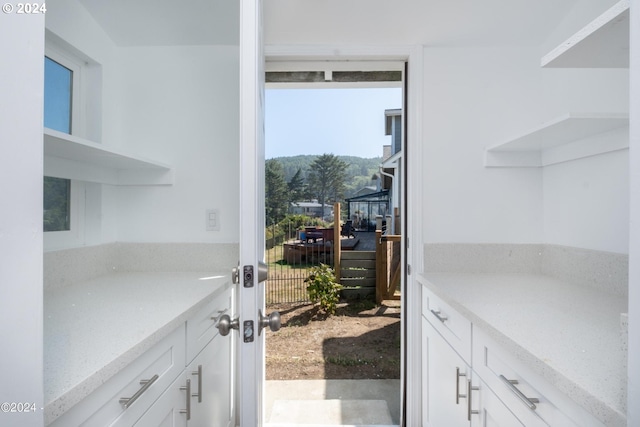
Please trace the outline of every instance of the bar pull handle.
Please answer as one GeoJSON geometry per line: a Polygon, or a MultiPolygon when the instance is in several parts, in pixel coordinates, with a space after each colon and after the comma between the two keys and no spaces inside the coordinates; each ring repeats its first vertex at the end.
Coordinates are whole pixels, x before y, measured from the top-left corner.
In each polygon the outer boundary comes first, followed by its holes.
{"type": "Polygon", "coordinates": [[[471,384],[471,380],[468,380],[467,385],[467,415],[468,421],[471,421],[471,415],[475,415],[480,413],[479,412],[478,410],[472,410],[472,391],[476,391],[480,389],[478,386],[472,386],[471,384]]]}
{"type": "Polygon", "coordinates": [[[194,397],[198,397],[198,403],[202,403],[202,364],[198,365],[197,371],[192,371],[192,375],[197,376],[198,378],[198,392],[191,395],[194,397]]]}
{"type": "Polygon", "coordinates": [[[465,377],[467,373],[461,373],[459,367],[456,367],[456,404],[459,404],[459,400],[460,398],[464,398],[468,397],[464,394],[460,394],[460,389],[459,385],[460,377],[465,377]]]}
{"type": "Polygon", "coordinates": [[[537,407],[535,403],[540,403],[539,398],[530,398],[524,395],[516,386],[518,384],[518,380],[509,380],[503,375],[498,376],[518,398],[530,409],[535,411],[537,407]]]}
{"type": "Polygon", "coordinates": [[[441,322],[444,323],[444,322],[449,319],[439,311],[433,310],[435,309],[431,309],[432,314],[441,322]]]}
{"type": "Polygon", "coordinates": [[[140,380],[140,383],[142,386],[134,395],[128,398],[124,397],[119,399],[119,403],[123,405],[125,409],[129,408],[159,377],[158,373],[151,378],[147,380],[140,380]]]}
{"type": "Polygon", "coordinates": [[[186,392],[186,409],[178,411],[181,413],[185,413],[187,421],[189,421],[191,416],[191,380],[187,378],[186,382],[186,386],[182,387],[180,387],[180,390],[185,390],[186,392]]]}

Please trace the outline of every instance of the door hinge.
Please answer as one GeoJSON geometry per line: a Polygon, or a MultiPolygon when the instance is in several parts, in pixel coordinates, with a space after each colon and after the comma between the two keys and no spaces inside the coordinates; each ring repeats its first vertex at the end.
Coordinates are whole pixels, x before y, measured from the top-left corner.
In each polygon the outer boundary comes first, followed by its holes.
{"type": "Polygon", "coordinates": [[[407,264],[407,275],[411,275],[411,265],[409,264],[407,264]]]}

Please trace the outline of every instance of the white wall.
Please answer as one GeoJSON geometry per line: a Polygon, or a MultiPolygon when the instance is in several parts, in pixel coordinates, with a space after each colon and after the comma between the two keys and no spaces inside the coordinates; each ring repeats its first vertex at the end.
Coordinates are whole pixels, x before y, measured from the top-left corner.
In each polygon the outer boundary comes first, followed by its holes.
{"type": "MultiPolygon", "coordinates": [[[[425,108],[423,120],[424,138],[424,175],[423,210],[425,242],[451,242],[552,243],[599,250],[628,253],[628,172],[626,151],[535,169],[516,168],[494,169],[482,167],[484,148],[503,142],[567,112],[628,112],[628,70],[546,70],[539,67],[538,49],[484,48],[433,48],[425,47],[425,108]]],[[[608,135],[608,139],[624,139],[628,134],[619,132],[608,135]]]]}
{"type": "MultiPolygon", "coordinates": [[[[121,47],[116,45],[82,5],[76,0],[53,0],[48,6],[46,24],[49,31],[99,64],[101,69],[99,123],[92,127],[100,131],[94,140],[105,145],[169,164],[175,169],[175,185],[163,187],[115,187],[107,185],[89,185],[87,195],[86,226],[81,245],[92,245],[117,241],[138,242],[187,242],[238,243],[238,166],[239,112],[238,46],[121,47]],[[205,209],[219,209],[221,231],[205,231],[205,209]]],[[[71,242],[66,246],[77,246],[78,242],[71,242]]]]}
{"type": "Polygon", "coordinates": [[[544,176],[544,226],[545,242],[554,244],[621,253],[628,253],[629,235],[629,184],[628,149],[598,156],[545,167],[544,176]]]}
{"type": "Polygon", "coordinates": [[[230,243],[238,241],[239,217],[239,187],[238,176],[239,154],[239,92],[238,47],[200,47],[185,47],[123,48],[120,54],[122,70],[127,70],[121,83],[122,96],[118,104],[120,110],[124,145],[138,153],[152,153],[155,159],[171,164],[175,169],[175,185],[166,187],[122,187],[118,189],[118,241],[147,242],[203,242],[230,243]],[[205,231],[205,209],[220,209],[220,231],[205,231]]]}
{"type": "Polygon", "coordinates": [[[4,205],[0,212],[0,340],[2,348],[0,352],[0,402],[27,402],[35,404],[35,411],[26,413],[0,413],[0,424],[4,427],[41,427],[43,423],[43,376],[42,225],[42,159],[43,87],[44,17],[1,13],[0,18],[0,39],[5,41],[0,46],[0,94],[0,144],[2,152],[0,159],[0,193],[4,205]]]}
{"type": "Polygon", "coordinates": [[[628,391],[628,426],[640,425],[640,406],[636,403],[640,401],[640,340],[640,222],[637,218],[640,218],[640,9],[638,0],[633,0],[631,6],[631,19],[630,23],[631,35],[630,70],[631,68],[630,113],[630,215],[631,220],[630,233],[629,310],[629,349],[628,368],[629,372],[628,391]]]}
{"type": "Polygon", "coordinates": [[[484,148],[498,143],[519,132],[543,112],[545,97],[539,72],[535,67],[534,49],[490,48],[426,48],[424,50],[424,84],[423,144],[423,238],[425,242],[493,242],[536,243],[542,240],[542,172],[536,169],[488,169],[484,167],[484,148]]]}

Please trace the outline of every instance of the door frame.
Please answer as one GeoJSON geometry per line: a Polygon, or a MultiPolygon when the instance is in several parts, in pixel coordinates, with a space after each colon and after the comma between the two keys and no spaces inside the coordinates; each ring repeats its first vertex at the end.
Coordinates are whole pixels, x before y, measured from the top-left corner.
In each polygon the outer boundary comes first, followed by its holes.
{"type": "Polygon", "coordinates": [[[408,63],[406,77],[407,83],[405,94],[406,100],[406,126],[405,151],[410,154],[406,156],[407,179],[403,181],[403,192],[406,196],[406,211],[402,234],[406,236],[402,251],[402,257],[405,261],[405,274],[401,285],[402,293],[402,307],[401,322],[403,329],[401,351],[401,408],[401,425],[419,425],[422,419],[421,408],[422,363],[421,346],[413,344],[420,343],[421,335],[421,287],[414,277],[423,270],[423,238],[421,218],[419,214],[422,210],[422,195],[419,190],[422,179],[422,160],[423,74],[423,46],[328,46],[306,45],[264,45],[265,61],[328,61],[351,60],[374,61],[404,61],[408,63]]]}
{"type": "Polygon", "coordinates": [[[259,309],[264,312],[264,287],[258,281],[259,262],[264,261],[264,156],[264,57],[262,27],[262,2],[253,0],[239,0],[240,35],[239,46],[239,209],[240,216],[239,231],[239,273],[236,286],[238,331],[237,350],[237,424],[243,426],[263,426],[263,401],[265,333],[260,333],[259,309]],[[244,268],[253,268],[252,275],[244,268]]]}

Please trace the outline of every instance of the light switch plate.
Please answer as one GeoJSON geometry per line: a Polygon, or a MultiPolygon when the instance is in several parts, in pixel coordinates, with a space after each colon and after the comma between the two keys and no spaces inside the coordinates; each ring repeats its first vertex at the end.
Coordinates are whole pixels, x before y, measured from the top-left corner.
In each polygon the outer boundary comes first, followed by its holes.
{"type": "Polygon", "coordinates": [[[206,231],[220,231],[220,218],[219,209],[207,209],[205,213],[206,227],[206,231]]]}

